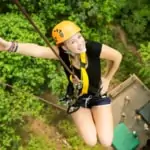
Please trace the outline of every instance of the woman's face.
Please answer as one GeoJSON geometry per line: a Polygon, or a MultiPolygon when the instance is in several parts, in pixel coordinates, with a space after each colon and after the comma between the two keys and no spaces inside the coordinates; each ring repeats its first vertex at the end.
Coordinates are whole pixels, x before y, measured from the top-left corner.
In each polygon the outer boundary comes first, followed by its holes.
{"type": "Polygon", "coordinates": [[[71,37],[71,38],[64,42],[64,45],[66,50],[70,50],[72,52],[76,54],[79,54],[86,51],[85,39],[84,38],[80,32],[77,33],[71,37]]]}

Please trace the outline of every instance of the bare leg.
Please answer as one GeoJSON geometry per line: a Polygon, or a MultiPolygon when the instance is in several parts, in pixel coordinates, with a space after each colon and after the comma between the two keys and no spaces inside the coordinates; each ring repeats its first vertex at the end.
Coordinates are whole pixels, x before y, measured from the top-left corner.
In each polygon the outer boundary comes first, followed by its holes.
{"type": "Polygon", "coordinates": [[[97,136],[96,129],[92,116],[91,111],[90,109],[81,107],[78,111],[71,114],[72,117],[79,132],[79,133],[84,140],[87,145],[91,146],[95,146],[97,142],[97,136]]]}
{"type": "Polygon", "coordinates": [[[109,104],[105,105],[93,106],[92,109],[93,116],[95,123],[98,136],[99,140],[101,144],[109,149],[110,149],[111,145],[112,145],[113,137],[113,119],[111,107],[111,104],[109,104]]]}

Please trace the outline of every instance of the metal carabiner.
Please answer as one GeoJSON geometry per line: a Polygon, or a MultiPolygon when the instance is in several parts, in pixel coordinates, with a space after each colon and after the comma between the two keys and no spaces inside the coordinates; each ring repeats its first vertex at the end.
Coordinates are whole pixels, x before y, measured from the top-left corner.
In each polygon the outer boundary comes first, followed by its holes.
{"type": "Polygon", "coordinates": [[[74,104],[69,105],[71,104],[68,104],[67,113],[68,114],[70,114],[77,111],[78,109],[79,111],[80,106],[77,105],[76,107],[74,104]]]}

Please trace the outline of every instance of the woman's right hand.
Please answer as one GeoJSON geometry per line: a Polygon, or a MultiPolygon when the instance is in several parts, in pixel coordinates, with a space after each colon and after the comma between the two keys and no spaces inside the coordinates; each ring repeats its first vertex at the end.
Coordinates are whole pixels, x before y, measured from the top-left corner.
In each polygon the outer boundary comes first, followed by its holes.
{"type": "Polygon", "coordinates": [[[9,42],[0,37],[0,51],[7,51],[11,45],[11,42],[9,42]]]}

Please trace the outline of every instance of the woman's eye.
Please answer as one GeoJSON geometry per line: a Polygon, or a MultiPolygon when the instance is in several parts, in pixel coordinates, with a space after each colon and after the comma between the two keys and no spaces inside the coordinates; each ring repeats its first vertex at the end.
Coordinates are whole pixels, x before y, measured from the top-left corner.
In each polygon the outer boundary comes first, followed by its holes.
{"type": "Polygon", "coordinates": [[[76,42],[74,41],[70,42],[73,44],[76,42]]]}

